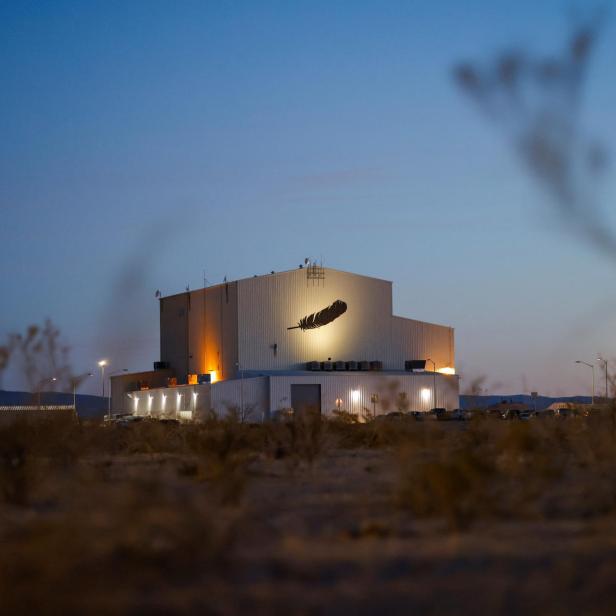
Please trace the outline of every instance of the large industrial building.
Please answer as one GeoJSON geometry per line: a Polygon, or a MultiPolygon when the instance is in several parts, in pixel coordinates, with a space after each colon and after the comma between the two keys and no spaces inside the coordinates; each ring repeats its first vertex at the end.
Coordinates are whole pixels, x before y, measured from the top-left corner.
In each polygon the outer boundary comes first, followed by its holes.
{"type": "Polygon", "coordinates": [[[395,410],[426,411],[434,407],[454,408],[458,406],[458,378],[455,373],[453,328],[396,316],[392,309],[392,282],[332,269],[309,263],[297,269],[239,280],[160,298],[160,358],[153,371],[112,378],[112,401],[114,410],[194,419],[212,411],[221,417],[230,411],[250,420],[269,418],[282,411],[298,413],[310,408],[325,414],[343,410],[363,417],[395,410]]]}

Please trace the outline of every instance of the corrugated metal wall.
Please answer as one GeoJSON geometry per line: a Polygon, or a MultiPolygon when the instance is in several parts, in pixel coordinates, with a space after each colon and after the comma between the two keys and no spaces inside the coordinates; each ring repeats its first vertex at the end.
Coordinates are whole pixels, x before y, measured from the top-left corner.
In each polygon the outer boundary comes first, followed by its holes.
{"type": "Polygon", "coordinates": [[[433,358],[437,368],[454,367],[453,332],[452,328],[392,316],[392,284],[387,281],[337,271],[325,268],[325,281],[315,284],[307,278],[305,269],[238,281],[238,327],[239,361],[244,369],[265,370],[303,369],[306,361],[342,360],[381,360],[386,370],[402,370],[405,360],[433,358]],[[320,328],[306,331],[287,328],[298,324],[301,318],[323,309],[339,299],[347,303],[347,311],[334,321],[320,328]]]}
{"type": "Polygon", "coordinates": [[[391,282],[325,269],[325,280],[317,284],[307,279],[305,269],[240,281],[238,285],[238,318],[240,363],[244,369],[271,370],[303,368],[306,361],[317,360],[363,360],[384,359],[391,339],[391,282]],[[330,306],[336,299],[347,303],[347,311],[334,321],[323,327],[307,331],[287,328],[297,325],[302,318],[330,306]]]}
{"type": "MultiPolygon", "coordinates": [[[[392,364],[400,368],[404,368],[404,361],[410,359],[431,359],[436,363],[436,370],[447,367],[455,368],[454,343],[454,332],[453,328],[395,316],[392,319],[392,343],[390,347],[391,360],[392,364]]],[[[430,362],[427,367],[431,371],[433,367],[430,362]]]]}
{"type": "Polygon", "coordinates": [[[421,373],[394,375],[351,373],[347,375],[337,374],[328,375],[324,374],[311,376],[270,376],[270,404],[271,412],[291,407],[291,384],[306,384],[317,383],[321,385],[322,413],[328,414],[337,408],[336,399],[342,400],[341,409],[356,414],[362,414],[367,410],[372,413],[374,405],[371,399],[373,395],[379,396],[376,405],[377,414],[398,410],[398,406],[406,406],[406,411],[426,411],[436,406],[452,409],[459,407],[458,384],[458,376],[436,375],[436,405],[434,401],[433,391],[435,380],[433,374],[421,373]],[[399,397],[401,393],[405,394],[405,400],[399,397]]]}
{"type": "Polygon", "coordinates": [[[159,303],[160,319],[160,361],[168,362],[171,368],[176,375],[180,383],[185,382],[188,371],[188,335],[189,293],[182,294],[161,298],[159,303]]]}
{"type": "Polygon", "coordinates": [[[151,388],[155,388],[166,387],[168,383],[168,378],[173,375],[171,370],[158,370],[156,371],[151,371],[113,375],[110,377],[111,387],[111,408],[113,412],[132,412],[132,406],[128,405],[129,400],[126,395],[127,392],[138,391],[142,383],[146,383],[151,388]]]}
{"type": "Polygon", "coordinates": [[[203,289],[191,293],[191,302],[189,314],[188,342],[189,352],[189,372],[196,374],[210,373],[215,370],[217,379],[233,378],[236,374],[237,354],[237,281],[203,289]]]}
{"type": "Polygon", "coordinates": [[[141,416],[166,417],[180,419],[197,419],[203,417],[209,410],[211,406],[211,398],[210,385],[204,384],[202,385],[187,385],[170,388],[160,388],[148,390],[134,391],[127,394],[127,401],[126,405],[129,412],[141,416]]]}
{"type": "Polygon", "coordinates": [[[237,363],[244,370],[267,371],[304,369],[307,361],[380,360],[385,370],[403,370],[405,360],[432,358],[438,369],[455,367],[453,328],[392,316],[392,286],[391,282],[325,268],[325,279],[321,281],[308,280],[306,268],[251,278],[161,299],[161,359],[169,362],[180,383],[186,382],[187,373],[204,373],[215,371],[217,379],[237,378],[237,363]],[[346,312],[328,324],[315,330],[287,329],[297,325],[302,318],[328,307],[338,299],[348,304],[346,312]]]}
{"type": "Polygon", "coordinates": [[[341,399],[340,409],[359,415],[371,414],[376,404],[372,402],[372,396],[377,394],[376,410],[377,414],[398,410],[415,411],[426,411],[435,406],[451,409],[459,407],[458,376],[436,375],[436,405],[433,398],[434,374],[401,374],[391,375],[364,373],[325,374],[286,376],[269,376],[227,380],[210,385],[191,385],[130,392],[127,409],[137,415],[199,420],[212,410],[221,418],[231,413],[239,414],[243,403],[245,421],[260,421],[279,410],[291,407],[291,384],[320,384],[322,414],[327,415],[337,408],[336,400],[341,399]]]}
{"type": "Polygon", "coordinates": [[[224,417],[231,412],[240,414],[242,403],[244,408],[244,418],[250,421],[261,421],[269,412],[269,386],[267,377],[255,377],[257,378],[236,379],[212,384],[211,407],[218,417],[224,417]]]}

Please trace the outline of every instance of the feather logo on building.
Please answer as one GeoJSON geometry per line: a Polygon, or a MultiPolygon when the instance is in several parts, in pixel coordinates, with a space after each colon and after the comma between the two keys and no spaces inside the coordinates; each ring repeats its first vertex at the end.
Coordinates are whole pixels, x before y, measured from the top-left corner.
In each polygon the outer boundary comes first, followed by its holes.
{"type": "Polygon", "coordinates": [[[332,322],[346,312],[347,308],[347,304],[343,301],[338,299],[329,306],[315,313],[313,313],[302,318],[296,326],[286,328],[289,330],[298,328],[302,330],[307,330],[319,328],[332,322]]]}

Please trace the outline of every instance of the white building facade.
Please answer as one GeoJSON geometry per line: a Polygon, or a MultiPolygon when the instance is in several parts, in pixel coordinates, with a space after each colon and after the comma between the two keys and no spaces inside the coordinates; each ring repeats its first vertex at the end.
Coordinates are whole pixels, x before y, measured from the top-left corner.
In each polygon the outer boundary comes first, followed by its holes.
{"type": "Polygon", "coordinates": [[[456,408],[458,404],[458,378],[455,374],[454,328],[396,316],[392,309],[392,282],[316,266],[309,267],[230,282],[160,299],[161,355],[159,367],[176,376],[168,382],[176,386],[129,392],[132,400],[125,407],[140,414],[169,414],[168,400],[183,386],[193,387],[190,396],[196,391],[195,414],[211,411],[220,416],[228,412],[250,413],[250,419],[265,419],[280,411],[310,405],[326,414],[338,409],[361,415],[400,410],[426,411],[433,407],[456,408]],[[426,370],[417,369],[424,361],[426,370]],[[186,385],[198,381],[202,385],[186,385]]]}

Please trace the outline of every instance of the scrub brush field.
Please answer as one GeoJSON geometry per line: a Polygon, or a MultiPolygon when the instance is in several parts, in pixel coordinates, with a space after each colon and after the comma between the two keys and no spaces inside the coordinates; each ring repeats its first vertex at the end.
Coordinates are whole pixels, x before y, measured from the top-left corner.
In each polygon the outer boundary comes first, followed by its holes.
{"type": "Polygon", "coordinates": [[[590,416],[513,421],[479,418],[464,422],[397,420],[354,424],[343,419],[307,419],[251,426],[231,420],[188,425],[147,421],[118,426],[62,421],[4,426],[0,435],[0,594],[3,613],[255,613],[259,614],[372,613],[514,613],[610,614],[616,601],[616,415],[608,410],[590,416]]]}

